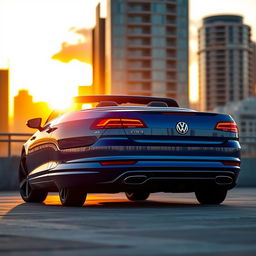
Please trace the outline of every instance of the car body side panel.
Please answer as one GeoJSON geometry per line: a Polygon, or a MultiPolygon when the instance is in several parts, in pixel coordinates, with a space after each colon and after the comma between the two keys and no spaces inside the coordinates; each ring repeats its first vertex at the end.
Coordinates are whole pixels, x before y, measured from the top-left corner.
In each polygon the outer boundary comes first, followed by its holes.
{"type": "Polygon", "coordinates": [[[49,169],[48,167],[49,159],[49,155],[52,150],[51,143],[50,144],[51,136],[46,130],[43,131],[37,131],[27,142],[24,147],[26,152],[26,160],[28,171],[29,173],[33,171],[38,172],[44,171],[49,169]]]}

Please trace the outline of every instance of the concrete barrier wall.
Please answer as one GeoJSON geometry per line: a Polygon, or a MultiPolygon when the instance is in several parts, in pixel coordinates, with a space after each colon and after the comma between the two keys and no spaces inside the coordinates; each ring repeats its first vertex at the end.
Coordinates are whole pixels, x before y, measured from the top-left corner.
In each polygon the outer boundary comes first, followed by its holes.
{"type": "Polygon", "coordinates": [[[10,158],[0,158],[0,190],[14,190],[18,189],[18,170],[20,157],[12,157],[10,158]]]}
{"type": "MultiPolygon", "coordinates": [[[[10,158],[0,158],[0,190],[14,190],[18,189],[18,175],[19,157],[12,157],[10,158]]],[[[243,158],[242,161],[241,170],[238,183],[238,186],[245,187],[256,187],[256,158],[243,158]]]]}
{"type": "Polygon", "coordinates": [[[238,185],[240,186],[249,187],[256,187],[256,158],[243,158],[241,161],[241,169],[238,181],[238,185]]]}

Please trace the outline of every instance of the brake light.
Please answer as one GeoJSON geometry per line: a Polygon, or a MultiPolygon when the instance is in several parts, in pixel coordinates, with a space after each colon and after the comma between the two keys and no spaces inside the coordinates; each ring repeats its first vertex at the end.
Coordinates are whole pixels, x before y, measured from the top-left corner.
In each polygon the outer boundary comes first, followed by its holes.
{"type": "Polygon", "coordinates": [[[92,129],[111,129],[130,128],[146,128],[146,126],[141,120],[137,119],[133,119],[125,118],[127,119],[121,118],[123,119],[117,118],[106,118],[108,119],[103,119],[99,121],[96,122],[92,127],[92,129]]]}
{"type": "Polygon", "coordinates": [[[240,162],[230,161],[223,161],[222,163],[225,165],[238,166],[240,166],[240,162]]]}
{"type": "Polygon", "coordinates": [[[221,122],[217,123],[217,124],[215,128],[216,130],[220,130],[225,131],[238,133],[238,128],[235,122],[221,122]]]}
{"type": "Polygon", "coordinates": [[[101,161],[100,164],[104,166],[113,165],[132,165],[136,163],[136,161],[129,160],[127,161],[101,161]]]}

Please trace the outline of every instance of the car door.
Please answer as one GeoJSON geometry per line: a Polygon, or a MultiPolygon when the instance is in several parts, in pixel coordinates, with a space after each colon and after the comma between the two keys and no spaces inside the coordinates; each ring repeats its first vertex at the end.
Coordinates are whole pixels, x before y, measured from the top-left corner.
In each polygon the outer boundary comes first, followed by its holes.
{"type": "Polygon", "coordinates": [[[41,131],[38,130],[29,140],[26,144],[27,144],[27,164],[28,172],[31,174],[37,174],[39,175],[46,172],[49,168],[50,163],[49,162],[49,157],[53,150],[54,150],[53,145],[51,142],[51,134],[52,130],[51,127],[51,123],[60,113],[57,111],[53,111],[49,116],[44,126],[41,130],[41,131]]]}

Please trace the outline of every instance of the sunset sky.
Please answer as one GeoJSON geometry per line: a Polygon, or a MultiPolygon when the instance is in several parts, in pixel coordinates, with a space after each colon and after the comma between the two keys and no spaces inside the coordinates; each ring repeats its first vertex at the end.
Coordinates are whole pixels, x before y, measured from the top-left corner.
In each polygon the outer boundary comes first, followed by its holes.
{"type": "MultiPolygon", "coordinates": [[[[61,107],[65,105],[73,95],[77,94],[77,85],[91,85],[90,46],[90,28],[93,27],[95,20],[94,10],[99,0],[0,0],[0,68],[10,68],[10,82],[11,84],[10,93],[12,97],[17,94],[18,90],[22,88],[28,89],[33,96],[35,101],[47,101],[53,107],[61,107]]],[[[201,23],[201,19],[205,16],[215,14],[240,14],[244,16],[244,22],[252,27],[252,38],[256,41],[256,0],[217,0],[213,1],[197,0],[190,0],[190,84],[192,88],[190,98],[196,101],[197,97],[197,58],[196,54],[197,48],[197,30],[201,23]]],[[[105,0],[100,1],[105,5],[105,0]]]]}

